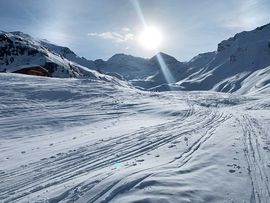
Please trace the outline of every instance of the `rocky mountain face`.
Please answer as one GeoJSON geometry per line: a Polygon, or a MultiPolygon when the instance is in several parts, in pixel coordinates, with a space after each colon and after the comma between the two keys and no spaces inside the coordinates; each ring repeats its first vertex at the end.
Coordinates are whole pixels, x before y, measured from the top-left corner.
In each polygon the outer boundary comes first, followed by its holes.
{"type": "Polygon", "coordinates": [[[92,77],[97,78],[101,75],[127,81],[138,88],[155,91],[182,90],[211,90],[223,92],[232,92],[247,93],[251,91],[260,91],[269,87],[270,76],[269,72],[270,62],[270,23],[251,31],[239,33],[232,37],[219,43],[216,51],[200,54],[187,62],[181,62],[171,56],[164,53],[159,53],[151,58],[143,58],[122,54],[116,54],[106,61],[100,59],[93,61],[78,56],[68,48],[55,45],[45,41],[35,39],[21,32],[0,32],[0,72],[13,72],[27,65],[38,65],[48,70],[53,77],[92,77]]]}

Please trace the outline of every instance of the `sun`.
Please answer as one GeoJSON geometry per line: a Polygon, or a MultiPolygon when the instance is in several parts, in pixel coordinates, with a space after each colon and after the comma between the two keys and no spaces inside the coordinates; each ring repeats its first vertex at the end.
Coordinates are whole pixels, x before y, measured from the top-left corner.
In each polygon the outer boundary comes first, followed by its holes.
{"type": "Polygon", "coordinates": [[[148,26],[150,27],[146,27],[139,36],[139,41],[143,48],[147,49],[148,50],[157,50],[161,45],[163,38],[161,31],[156,27],[152,26],[148,26]]]}

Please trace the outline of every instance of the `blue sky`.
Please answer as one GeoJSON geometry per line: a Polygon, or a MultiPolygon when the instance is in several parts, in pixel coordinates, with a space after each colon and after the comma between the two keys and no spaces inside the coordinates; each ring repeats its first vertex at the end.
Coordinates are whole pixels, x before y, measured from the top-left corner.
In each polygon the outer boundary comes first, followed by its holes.
{"type": "MultiPolygon", "coordinates": [[[[89,59],[107,59],[116,53],[124,53],[144,57],[149,57],[153,56],[155,51],[145,50],[138,42],[137,38],[143,28],[143,24],[138,11],[134,5],[135,0],[20,0],[0,0],[0,30],[9,31],[22,31],[38,38],[45,39],[57,44],[69,47],[79,55],[89,59]]],[[[181,61],[185,61],[200,53],[215,50],[219,42],[241,31],[254,29],[259,26],[270,22],[270,0],[228,0],[224,1],[220,0],[137,0],[144,18],[148,25],[155,25],[163,32],[163,42],[159,50],[174,56],[181,61]]]]}

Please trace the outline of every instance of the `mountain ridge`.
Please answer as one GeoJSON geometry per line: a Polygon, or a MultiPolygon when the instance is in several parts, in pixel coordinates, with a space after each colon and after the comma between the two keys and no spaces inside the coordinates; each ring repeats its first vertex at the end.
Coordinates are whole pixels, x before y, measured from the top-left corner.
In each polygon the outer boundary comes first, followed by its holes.
{"type": "Polygon", "coordinates": [[[234,36],[220,42],[215,51],[198,54],[189,61],[185,62],[180,62],[174,57],[162,52],[156,54],[150,58],[145,58],[119,53],[115,54],[107,60],[98,59],[93,61],[78,56],[71,50],[67,47],[55,45],[45,40],[38,40],[20,31],[8,32],[0,31],[0,71],[11,72],[22,66],[31,64],[40,65],[49,71],[53,77],[80,77],[85,76],[97,78],[98,73],[108,77],[112,77],[127,81],[131,84],[142,89],[156,91],[181,90],[187,91],[194,90],[211,90],[223,92],[240,92],[248,93],[250,89],[261,86],[263,84],[268,85],[269,77],[267,74],[256,74],[262,70],[268,71],[268,66],[270,66],[270,24],[267,24],[250,31],[245,31],[235,34],[234,36]],[[245,83],[250,83],[251,80],[261,82],[244,90],[241,87],[246,87],[245,83]],[[168,80],[169,76],[173,79],[168,80]]]}

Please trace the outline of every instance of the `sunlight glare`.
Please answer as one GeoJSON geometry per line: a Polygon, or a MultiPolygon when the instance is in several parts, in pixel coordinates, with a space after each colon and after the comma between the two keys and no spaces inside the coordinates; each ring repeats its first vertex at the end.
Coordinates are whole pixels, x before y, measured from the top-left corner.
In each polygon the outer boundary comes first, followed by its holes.
{"type": "Polygon", "coordinates": [[[139,41],[143,48],[147,49],[148,50],[157,50],[160,46],[162,42],[162,34],[160,30],[156,27],[150,26],[148,27],[146,27],[139,36],[139,41]]]}

